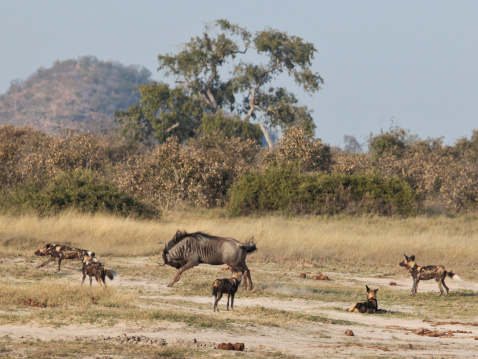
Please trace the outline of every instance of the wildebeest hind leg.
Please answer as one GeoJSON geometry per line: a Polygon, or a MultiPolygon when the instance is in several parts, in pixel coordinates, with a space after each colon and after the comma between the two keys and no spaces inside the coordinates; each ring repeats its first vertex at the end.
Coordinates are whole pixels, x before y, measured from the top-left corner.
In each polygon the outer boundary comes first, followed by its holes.
{"type": "Polygon", "coordinates": [[[245,262],[244,263],[242,266],[242,267],[244,270],[244,290],[247,290],[247,284],[249,280],[249,290],[253,290],[253,286],[250,271],[245,262]]]}
{"type": "Polygon", "coordinates": [[[195,266],[198,266],[199,264],[199,257],[197,256],[194,257],[189,259],[187,263],[179,269],[177,274],[173,280],[168,285],[168,287],[171,287],[179,280],[182,273],[183,272],[195,266]]]}

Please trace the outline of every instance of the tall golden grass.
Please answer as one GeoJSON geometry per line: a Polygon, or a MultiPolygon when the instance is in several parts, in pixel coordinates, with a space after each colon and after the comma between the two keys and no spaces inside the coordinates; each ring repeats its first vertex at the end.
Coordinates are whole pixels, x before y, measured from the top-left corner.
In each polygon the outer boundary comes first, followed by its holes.
{"type": "Polygon", "coordinates": [[[216,235],[233,237],[243,242],[253,236],[259,249],[248,261],[258,260],[280,262],[294,261],[299,263],[309,261],[324,265],[370,266],[372,270],[379,268],[385,270],[396,269],[404,254],[416,255],[418,264],[441,264],[453,269],[474,268],[478,263],[478,222],[476,216],[471,215],[454,218],[440,217],[420,217],[404,219],[377,217],[353,217],[337,218],[315,217],[286,218],[278,216],[255,218],[227,218],[222,212],[214,211],[195,212],[177,211],[165,213],[163,219],[156,221],[145,221],[101,215],[87,215],[70,212],[55,216],[42,218],[31,215],[16,217],[4,215],[0,216],[0,254],[33,256],[33,251],[47,243],[61,243],[95,251],[98,256],[158,256],[162,249],[157,241],[169,241],[178,229],[190,232],[201,231],[216,235]]]}

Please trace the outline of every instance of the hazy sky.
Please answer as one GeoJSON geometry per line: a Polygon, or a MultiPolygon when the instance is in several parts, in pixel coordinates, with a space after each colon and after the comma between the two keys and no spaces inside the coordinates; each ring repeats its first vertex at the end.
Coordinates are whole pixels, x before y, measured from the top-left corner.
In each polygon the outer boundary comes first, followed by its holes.
{"type": "Polygon", "coordinates": [[[312,109],[317,128],[316,136],[333,145],[343,146],[343,135],[352,135],[364,144],[369,134],[389,129],[392,123],[408,130],[424,139],[430,137],[444,137],[445,142],[451,144],[460,137],[470,137],[473,129],[478,129],[478,105],[476,88],[478,84],[478,1],[403,0],[389,1],[323,0],[299,1],[253,1],[143,0],[139,1],[111,0],[0,0],[0,94],[5,93],[13,79],[25,79],[40,67],[51,67],[55,60],[75,59],[81,56],[92,55],[103,61],[114,60],[126,65],[141,65],[151,70],[154,79],[161,80],[162,76],[157,71],[157,54],[175,52],[182,43],[203,32],[205,24],[219,18],[225,18],[254,32],[269,27],[287,32],[314,44],[318,51],[313,67],[325,80],[322,90],[312,96],[298,91],[298,98],[312,109]]]}

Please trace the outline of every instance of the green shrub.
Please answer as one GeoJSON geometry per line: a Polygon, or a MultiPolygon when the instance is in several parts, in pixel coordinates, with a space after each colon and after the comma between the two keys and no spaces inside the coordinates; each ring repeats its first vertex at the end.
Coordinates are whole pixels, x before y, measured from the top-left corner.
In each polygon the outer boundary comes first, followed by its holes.
{"type": "Polygon", "coordinates": [[[410,216],[416,213],[416,201],[414,192],[406,182],[397,178],[384,178],[377,175],[367,174],[356,175],[338,174],[312,174],[300,175],[291,167],[272,167],[262,173],[258,171],[252,171],[242,175],[229,191],[230,201],[229,206],[232,215],[246,215],[254,212],[275,211],[282,211],[289,214],[307,213],[320,214],[352,214],[373,213],[383,215],[393,215],[410,216]]]}
{"type": "Polygon", "coordinates": [[[19,212],[34,212],[42,215],[54,213],[69,209],[74,209],[82,212],[91,213],[101,212],[124,216],[151,218],[160,216],[160,212],[153,207],[143,203],[121,191],[114,185],[106,181],[97,179],[91,170],[79,170],[72,173],[62,173],[44,184],[39,181],[29,181],[24,184],[19,185],[14,189],[3,194],[2,206],[4,211],[19,212]]]}

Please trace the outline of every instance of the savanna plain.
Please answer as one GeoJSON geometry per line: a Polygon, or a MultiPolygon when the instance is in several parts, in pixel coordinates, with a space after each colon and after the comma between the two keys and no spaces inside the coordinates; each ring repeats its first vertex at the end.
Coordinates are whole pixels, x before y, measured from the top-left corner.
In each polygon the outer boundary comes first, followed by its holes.
{"type": "Polygon", "coordinates": [[[161,220],[146,221],[98,215],[90,216],[71,212],[49,217],[0,215],[0,358],[317,358],[475,358],[478,345],[478,219],[476,215],[421,217],[404,219],[376,217],[311,217],[289,218],[278,216],[238,218],[229,218],[220,211],[177,211],[165,213],[161,220]],[[213,312],[212,284],[216,278],[230,277],[232,273],[223,266],[201,265],[185,272],[173,288],[166,287],[177,271],[172,267],[157,265],[163,247],[157,243],[170,241],[177,230],[200,231],[215,235],[232,237],[244,242],[253,236],[258,249],[247,258],[254,285],[253,291],[238,290],[232,311],[226,311],[226,297],[219,302],[220,312],[213,312]],[[36,269],[47,258],[34,256],[34,251],[48,243],[65,244],[94,251],[99,260],[118,274],[103,290],[95,281],[90,288],[88,280],[81,286],[81,263],[77,260],[63,260],[60,273],[54,263],[36,269]],[[412,281],[409,273],[398,265],[405,255],[415,255],[417,265],[441,264],[460,276],[462,281],[445,280],[451,291],[448,296],[438,297],[439,289],[434,280],[420,282],[417,296],[410,296],[412,281]],[[373,315],[347,312],[354,303],[366,300],[365,285],[379,289],[377,294],[379,311],[373,315]],[[227,351],[216,349],[219,343],[244,343],[245,351],[227,351]],[[312,280],[317,273],[327,276],[329,280],[312,280]]]}

